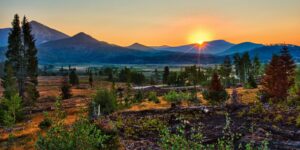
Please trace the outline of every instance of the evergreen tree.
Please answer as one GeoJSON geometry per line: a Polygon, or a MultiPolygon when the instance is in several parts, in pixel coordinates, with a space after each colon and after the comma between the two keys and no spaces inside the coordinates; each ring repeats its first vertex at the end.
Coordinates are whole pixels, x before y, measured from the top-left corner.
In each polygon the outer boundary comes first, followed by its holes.
{"type": "Polygon", "coordinates": [[[206,79],[204,71],[202,71],[201,67],[198,67],[197,74],[198,78],[197,76],[198,80],[199,84],[200,84],[205,81],[206,81],[206,79]]]}
{"type": "Polygon", "coordinates": [[[159,73],[157,69],[154,70],[154,75],[155,83],[158,83],[160,79],[159,73]]]}
{"type": "MultiPolygon", "coordinates": [[[[12,23],[12,28],[9,34],[8,39],[8,48],[6,52],[6,58],[7,58],[5,62],[5,68],[7,68],[8,65],[11,65],[13,69],[13,75],[16,76],[18,84],[18,88],[20,96],[23,97],[24,95],[24,82],[25,77],[24,70],[24,49],[22,43],[21,34],[21,30],[19,16],[16,14],[12,23]]],[[[7,69],[3,69],[5,70],[4,74],[6,74],[7,69]]]]}
{"type": "Polygon", "coordinates": [[[29,23],[26,18],[25,16],[23,19],[22,25],[23,37],[23,41],[25,52],[25,61],[28,61],[24,64],[26,64],[26,72],[29,79],[26,86],[26,100],[28,101],[32,101],[32,102],[36,101],[39,96],[39,93],[37,89],[38,81],[37,76],[38,78],[38,66],[37,49],[35,45],[35,41],[33,36],[31,33],[31,27],[29,23]]]}
{"type": "Polygon", "coordinates": [[[237,52],[236,55],[235,53],[233,57],[234,61],[233,62],[235,66],[235,72],[237,77],[238,77],[240,81],[241,83],[241,80],[242,76],[241,78],[243,70],[242,64],[242,60],[239,54],[237,52]]]}
{"type": "Polygon", "coordinates": [[[253,75],[254,79],[258,79],[258,75],[259,77],[261,75],[260,71],[261,73],[260,68],[261,70],[261,65],[258,55],[255,55],[253,59],[251,73],[253,75]]]}
{"type": "Polygon", "coordinates": [[[246,82],[248,78],[249,72],[250,74],[251,64],[251,60],[248,52],[245,52],[242,57],[243,72],[242,75],[243,82],[246,82]]]}
{"type": "Polygon", "coordinates": [[[71,87],[68,81],[67,76],[64,76],[62,80],[61,87],[61,95],[62,99],[67,99],[71,98],[72,94],[71,93],[71,87]]]}
{"type": "Polygon", "coordinates": [[[131,74],[131,70],[128,68],[126,67],[120,71],[119,76],[119,81],[124,82],[131,82],[132,79],[131,74]]]}
{"type": "Polygon", "coordinates": [[[91,71],[89,71],[89,84],[92,89],[93,87],[93,75],[91,71]]]}
{"type": "Polygon", "coordinates": [[[170,73],[169,68],[167,65],[165,68],[164,66],[163,79],[163,83],[166,84],[168,83],[169,73],[170,73]]]}
{"type": "Polygon", "coordinates": [[[284,64],[283,69],[282,71],[286,72],[289,82],[289,86],[292,86],[294,84],[294,80],[295,74],[296,65],[293,59],[292,60],[292,56],[289,53],[288,48],[285,44],[285,47],[284,45],[281,51],[280,59],[282,60],[284,64]]]}
{"type": "Polygon", "coordinates": [[[257,84],[255,79],[254,78],[254,77],[251,73],[248,77],[246,88],[257,88],[257,84]]]}
{"type": "Polygon", "coordinates": [[[79,79],[76,73],[76,69],[71,69],[71,71],[69,75],[69,83],[73,86],[74,86],[79,84],[79,79]]]}
{"type": "Polygon", "coordinates": [[[228,97],[228,95],[226,91],[221,84],[218,74],[215,71],[212,76],[211,82],[208,88],[208,89],[203,92],[203,97],[209,101],[209,103],[214,104],[219,104],[226,101],[228,97]]]}
{"type": "Polygon", "coordinates": [[[7,108],[4,111],[3,117],[3,121],[5,125],[10,127],[11,126],[17,122],[18,119],[19,121],[22,117],[23,116],[22,109],[21,96],[20,98],[18,94],[14,94],[14,95],[9,98],[10,99],[4,98],[3,101],[4,108],[7,108]]]}
{"type": "Polygon", "coordinates": [[[12,66],[8,63],[7,62],[5,69],[5,73],[2,79],[2,87],[4,88],[3,97],[7,99],[11,99],[13,95],[14,96],[17,92],[18,93],[16,82],[16,81],[15,77],[13,73],[14,73],[12,66]]]}
{"type": "Polygon", "coordinates": [[[222,65],[221,64],[220,72],[221,74],[224,79],[224,83],[225,87],[228,87],[230,84],[230,77],[232,70],[231,60],[229,56],[226,56],[222,65]]]}
{"type": "Polygon", "coordinates": [[[284,100],[286,100],[286,99],[288,95],[288,90],[290,87],[288,76],[288,74],[286,71],[282,71],[285,69],[285,63],[279,56],[275,55],[272,58],[271,62],[267,65],[267,67],[265,71],[265,74],[261,83],[262,85],[262,91],[266,94],[267,98],[272,98],[273,101],[276,102],[284,100]]]}

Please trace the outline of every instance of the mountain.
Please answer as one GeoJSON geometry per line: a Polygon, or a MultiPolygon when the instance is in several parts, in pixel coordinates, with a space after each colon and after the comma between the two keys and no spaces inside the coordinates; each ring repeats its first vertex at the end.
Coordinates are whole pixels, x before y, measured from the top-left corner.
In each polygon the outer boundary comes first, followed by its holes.
{"type": "Polygon", "coordinates": [[[202,44],[201,45],[197,44],[192,44],[180,46],[175,47],[157,48],[155,49],[160,50],[176,52],[191,53],[199,53],[212,54],[216,54],[224,51],[233,46],[234,44],[231,43],[224,40],[214,40],[216,41],[205,42],[202,44]]]}
{"type": "Polygon", "coordinates": [[[264,46],[263,44],[259,44],[250,42],[242,42],[244,43],[240,43],[235,45],[224,51],[220,53],[217,54],[220,55],[231,55],[237,53],[242,53],[252,50],[256,48],[262,47],[264,46]]]}
{"type": "MultiPolygon", "coordinates": [[[[30,24],[32,28],[32,33],[34,36],[36,40],[36,45],[37,45],[50,41],[66,38],[70,37],[69,36],[61,32],[46,26],[36,21],[31,21],[30,24]]],[[[3,28],[5,29],[0,29],[0,46],[5,46],[7,45],[7,41],[8,35],[10,31],[11,28],[3,28]]]]}
{"type": "Polygon", "coordinates": [[[99,62],[104,62],[121,55],[125,57],[129,55],[134,56],[144,53],[142,51],[130,49],[110,44],[105,42],[99,41],[88,35],[82,32],[72,36],[73,37],[52,41],[42,44],[37,48],[39,49],[38,56],[41,61],[46,62],[71,62],[78,63],[82,62],[86,63],[99,62]]]}
{"type": "MultiPolygon", "coordinates": [[[[249,55],[252,57],[256,56],[255,55],[259,56],[259,57],[263,62],[267,62],[272,59],[273,54],[280,54],[281,48],[282,50],[283,45],[279,44],[275,45],[268,45],[256,48],[250,51],[249,50],[249,55]]],[[[295,45],[287,45],[288,47],[289,52],[293,58],[296,62],[300,62],[300,47],[295,45]]]]}
{"type": "Polygon", "coordinates": [[[36,44],[38,45],[42,43],[44,43],[50,41],[66,38],[70,37],[69,36],[61,32],[46,26],[36,21],[31,21],[30,24],[32,28],[32,32],[36,40],[36,44]]]}
{"type": "Polygon", "coordinates": [[[10,31],[10,28],[2,28],[4,29],[0,29],[0,46],[4,46],[7,45],[7,41],[8,35],[10,31]]]}
{"type": "Polygon", "coordinates": [[[129,46],[127,46],[127,48],[132,49],[144,51],[149,51],[156,50],[152,48],[141,44],[139,43],[135,43],[129,46]]]}

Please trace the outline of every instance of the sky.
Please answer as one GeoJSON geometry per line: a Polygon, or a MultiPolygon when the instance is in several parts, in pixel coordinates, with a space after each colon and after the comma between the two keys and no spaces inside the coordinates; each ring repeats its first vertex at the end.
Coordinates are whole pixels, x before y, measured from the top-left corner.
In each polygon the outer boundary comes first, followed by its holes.
{"type": "Polygon", "coordinates": [[[266,44],[281,43],[295,44],[300,45],[300,0],[0,0],[0,28],[9,27],[14,14],[17,13],[21,16],[26,15],[30,20],[34,20],[72,36],[79,32],[84,32],[92,36],[101,41],[105,41],[123,46],[126,46],[136,42],[151,46],[168,45],[173,46],[222,39],[235,43],[248,41],[266,44]]]}

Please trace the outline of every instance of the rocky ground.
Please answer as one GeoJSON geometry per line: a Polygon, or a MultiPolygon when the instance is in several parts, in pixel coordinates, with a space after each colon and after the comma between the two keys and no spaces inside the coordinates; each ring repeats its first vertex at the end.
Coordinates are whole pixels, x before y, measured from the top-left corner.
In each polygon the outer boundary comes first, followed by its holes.
{"type": "Polygon", "coordinates": [[[118,132],[125,149],[131,150],[134,149],[159,149],[160,133],[160,125],[163,124],[172,130],[179,126],[183,126],[186,133],[192,132],[191,129],[197,128],[201,128],[200,132],[204,135],[203,143],[207,144],[214,143],[220,138],[224,136],[223,131],[226,121],[225,113],[229,111],[229,117],[231,121],[230,129],[232,133],[237,135],[235,142],[236,147],[241,144],[252,143],[255,145],[260,145],[264,141],[269,141],[269,149],[300,149],[300,129],[292,125],[286,125],[279,123],[277,124],[265,122],[261,119],[253,116],[240,116],[239,111],[250,109],[246,106],[238,109],[232,112],[225,108],[213,107],[197,107],[161,109],[156,110],[132,111],[117,113],[108,118],[117,124],[118,132]]]}

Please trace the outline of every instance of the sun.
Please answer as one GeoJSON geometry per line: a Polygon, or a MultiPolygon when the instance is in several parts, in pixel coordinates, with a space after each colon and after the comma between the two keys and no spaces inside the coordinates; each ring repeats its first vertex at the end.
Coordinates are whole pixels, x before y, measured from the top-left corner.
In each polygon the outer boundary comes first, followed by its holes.
{"type": "Polygon", "coordinates": [[[191,31],[191,35],[190,33],[188,37],[188,42],[191,43],[196,43],[200,45],[207,41],[211,41],[213,38],[212,33],[208,31],[204,30],[197,30],[192,32],[191,31]]]}
{"type": "Polygon", "coordinates": [[[198,39],[195,43],[199,44],[200,45],[204,43],[204,40],[198,39]]]}

